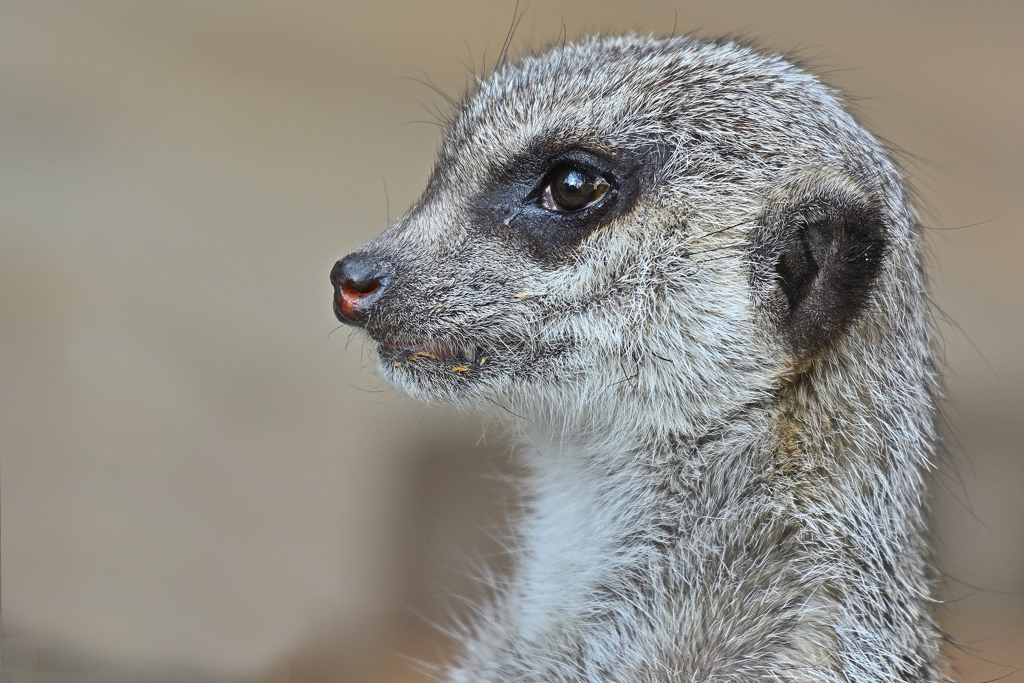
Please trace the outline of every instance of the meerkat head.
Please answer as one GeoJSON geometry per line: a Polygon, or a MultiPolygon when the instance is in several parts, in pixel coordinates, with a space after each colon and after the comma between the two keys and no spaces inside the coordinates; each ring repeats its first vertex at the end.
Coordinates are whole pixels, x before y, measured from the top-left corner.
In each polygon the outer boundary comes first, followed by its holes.
{"type": "Polygon", "coordinates": [[[466,102],[450,128],[424,194],[390,229],[337,262],[331,274],[336,315],[343,322],[362,327],[377,344],[380,373],[410,396],[480,407],[493,403],[530,418],[578,430],[620,424],[696,431],[776,392],[781,378],[823,354],[855,355],[859,347],[888,338],[883,292],[881,272],[916,272],[911,252],[899,255],[913,220],[897,173],[876,141],[849,117],[832,90],[785,60],[730,43],[628,37],[587,39],[501,68],[466,102]]]}

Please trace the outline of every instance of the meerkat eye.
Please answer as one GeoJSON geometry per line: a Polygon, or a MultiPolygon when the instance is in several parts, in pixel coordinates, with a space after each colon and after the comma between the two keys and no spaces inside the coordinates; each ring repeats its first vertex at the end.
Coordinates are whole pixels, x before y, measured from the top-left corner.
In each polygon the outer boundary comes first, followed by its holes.
{"type": "Polygon", "coordinates": [[[602,176],[595,175],[571,165],[567,165],[556,170],[543,192],[541,199],[541,205],[547,210],[561,213],[578,211],[597,202],[609,189],[610,185],[602,176]]]}

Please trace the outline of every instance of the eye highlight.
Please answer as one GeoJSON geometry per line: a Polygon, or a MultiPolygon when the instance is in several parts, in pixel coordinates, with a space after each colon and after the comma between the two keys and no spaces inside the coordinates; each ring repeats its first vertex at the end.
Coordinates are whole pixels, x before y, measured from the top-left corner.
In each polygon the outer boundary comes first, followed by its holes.
{"type": "Polygon", "coordinates": [[[598,202],[607,192],[611,185],[602,176],[591,173],[571,165],[565,165],[555,171],[544,190],[540,200],[541,206],[550,211],[561,213],[578,211],[598,202]]]}

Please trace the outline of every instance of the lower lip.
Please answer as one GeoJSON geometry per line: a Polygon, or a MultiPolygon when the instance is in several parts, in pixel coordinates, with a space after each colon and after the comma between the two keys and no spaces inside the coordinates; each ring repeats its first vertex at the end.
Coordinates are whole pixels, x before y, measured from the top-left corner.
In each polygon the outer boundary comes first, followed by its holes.
{"type": "Polygon", "coordinates": [[[439,345],[415,342],[411,343],[382,344],[381,347],[396,355],[413,355],[418,354],[431,356],[439,360],[445,361],[454,359],[457,355],[452,349],[439,345]]]}

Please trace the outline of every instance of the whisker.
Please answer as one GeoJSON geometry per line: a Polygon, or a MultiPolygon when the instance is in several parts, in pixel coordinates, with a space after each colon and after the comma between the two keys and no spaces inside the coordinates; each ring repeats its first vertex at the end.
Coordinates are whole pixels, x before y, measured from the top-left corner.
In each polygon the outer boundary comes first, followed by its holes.
{"type": "Polygon", "coordinates": [[[729,244],[716,247],[710,248],[698,251],[694,251],[688,252],[690,256],[707,253],[719,251],[726,249],[746,249],[746,245],[740,244],[729,244]]]}
{"type": "Polygon", "coordinates": [[[732,229],[753,223],[755,221],[749,220],[734,224],[691,238],[692,239],[701,239],[717,235],[732,229]]]}

